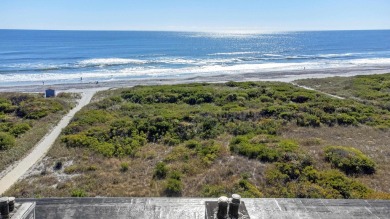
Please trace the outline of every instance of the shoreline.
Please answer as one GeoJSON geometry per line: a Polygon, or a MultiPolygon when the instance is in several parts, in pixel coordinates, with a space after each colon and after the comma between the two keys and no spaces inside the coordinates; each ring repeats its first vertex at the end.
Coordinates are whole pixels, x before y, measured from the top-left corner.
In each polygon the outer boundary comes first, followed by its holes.
{"type": "Polygon", "coordinates": [[[275,81],[291,83],[296,80],[302,79],[334,77],[338,76],[341,77],[349,77],[359,75],[383,74],[390,73],[390,66],[376,66],[378,67],[366,68],[336,68],[332,69],[328,68],[323,70],[319,69],[312,70],[308,69],[304,70],[282,71],[276,71],[252,73],[228,74],[223,74],[204,76],[204,75],[188,77],[166,78],[134,79],[123,80],[103,81],[97,84],[89,82],[90,83],[71,83],[48,85],[27,85],[5,86],[0,86],[0,92],[44,92],[45,89],[50,88],[54,89],[58,92],[70,92],[76,90],[94,89],[103,88],[122,88],[131,87],[139,85],[164,85],[177,84],[200,83],[224,83],[230,81],[244,82],[245,81],[275,81]]]}

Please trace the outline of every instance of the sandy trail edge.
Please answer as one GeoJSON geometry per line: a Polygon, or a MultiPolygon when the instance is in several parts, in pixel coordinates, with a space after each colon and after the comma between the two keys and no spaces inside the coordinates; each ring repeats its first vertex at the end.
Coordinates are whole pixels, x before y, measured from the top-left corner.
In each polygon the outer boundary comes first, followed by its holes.
{"type": "Polygon", "coordinates": [[[78,102],[77,106],[70,110],[50,132],[41,139],[28,155],[21,160],[10,170],[0,180],[0,196],[6,191],[24,175],[34,164],[44,157],[57,138],[60,134],[63,128],[67,126],[75,114],[77,112],[90,102],[94,94],[98,91],[105,90],[109,88],[96,88],[94,89],[73,90],[70,92],[81,92],[82,98],[78,102]]]}

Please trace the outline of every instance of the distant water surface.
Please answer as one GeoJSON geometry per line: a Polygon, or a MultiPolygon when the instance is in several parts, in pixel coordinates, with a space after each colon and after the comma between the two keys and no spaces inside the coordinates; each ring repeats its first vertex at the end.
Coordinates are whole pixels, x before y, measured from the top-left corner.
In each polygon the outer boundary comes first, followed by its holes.
{"type": "Polygon", "coordinates": [[[235,34],[213,33],[125,31],[44,31],[22,30],[0,30],[0,86],[47,84],[74,83],[102,81],[170,78],[200,76],[210,76],[222,74],[258,73],[260,78],[262,73],[271,73],[275,71],[285,71],[287,76],[289,71],[304,70],[316,70],[346,68],[358,68],[363,69],[377,68],[390,69],[390,30],[291,32],[268,34],[235,34]]]}

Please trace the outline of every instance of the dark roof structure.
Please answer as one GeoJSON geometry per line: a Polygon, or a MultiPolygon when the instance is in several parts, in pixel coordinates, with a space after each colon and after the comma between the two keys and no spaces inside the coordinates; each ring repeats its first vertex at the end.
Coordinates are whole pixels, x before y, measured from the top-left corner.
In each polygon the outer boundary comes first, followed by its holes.
{"type": "MultiPolygon", "coordinates": [[[[178,219],[205,219],[205,201],[217,201],[213,198],[102,198],[55,198],[33,199],[17,199],[16,202],[36,202],[36,218],[82,218],[86,219],[105,218],[133,218],[140,219],[144,218],[149,219],[157,218],[178,219]]],[[[382,200],[345,200],[323,199],[295,199],[273,198],[248,199],[244,198],[245,205],[251,219],[271,218],[292,218],[297,219],[302,218],[329,219],[338,218],[342,219],[351,218],[374,219],[383,218],[390,218],[390,201],[382,200]]]]}

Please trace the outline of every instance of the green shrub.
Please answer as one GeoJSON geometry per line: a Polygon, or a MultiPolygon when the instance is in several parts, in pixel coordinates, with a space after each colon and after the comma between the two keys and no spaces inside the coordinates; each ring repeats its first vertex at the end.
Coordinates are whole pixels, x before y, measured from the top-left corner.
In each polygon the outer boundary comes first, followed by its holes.
{"type": "Polygon", "coordinates": [[[15,144],[15,139],[12,135],[8,135],[10,134],[4,132],[0,132],[0,150],[6,150],[14,146],[15,144]]]}
{"type": "Polygon", "coordinates": [[[253,133],[256,129],[254,124],[250,122],[242,122],[239,121],[235,122],[231,122],[226,125],[228,132],[234,135],[244,135],[248,134],[253,133]]]}
{"type": "Polygon", "coordinates": [[[141,95],[134,93],[134,91],[132,90],[128,90],[130,91],[126,91],[122,92],[122,93],[121,97],[126,100],[134,103],[141,103],[145,100],[144,99],[141,95]]]}
{"type": "Polygon", "coordinates": [[[339,125],[355,125],[357,124],[357,120],[353,117],[347,114],[343,113],[338,115],[337,116],[337,121],[339,125]]]}
{"type": "Polygon", "coordinates": [[[69,147],[90,147],[98,145],[99,143],[97,139],[93,137],[89,137],[84,135],[85,134],[75,134],[71,135],[67,135],[62,137],[61,140],[63,142],[69,147]]]}
{"type": "Polygon", "coordinates": [[[75,189],[71,191],[71,196],[74,197],[86,197],[87,195],[85,191],[81,189],[75,189]]]}
{"type": "Polygon", "coordinates": [[[298,179],[301,175],[306,165],[300,162],[289,162],[283,163],[285,162],[278,162],[280,163],[276,163],[276,168],[283,174],[287,175],[289,180],[294,180],[298,179]]]}
{"type": "Polygon", "coordinates": [[[16,108],[17,107],[13,106],[11,101],[9,100],[4,98],[0,98],[0,112],[9,113],[13,112],[16,108]]]}
{"type": "Polygon", "coordinates": [[[223,196],[221,195],[227,196],[227,192],[225,187],[221,185],[211,185],[207,184],[202,187],[202,191],[201,193],[203,197],[218,197],[223,196]]]}
{"type": "Polygon", "coordinates": [[[370,193],[371,195],[372,191],[366,187],[366,186],[355,180],[349,178],[339,171],[335,170],[331,170],[329,171],[325,171],[320,173],[318,178],[317,183],[318,184],[324,188],[332,189],[336,191],[341,197],[338,198],[342,198],[349,199],[351,198],[353,199],[360,198],[366,198],[370,193]]]}
{"type": "Polygon", "coordinates": [[[128,171],[129,167],[129,163],[125,162],[122,162],[120,165],[120,170],[121,172],[125,172],[128,171]]]}
{"type": "Polygon", "coordinates": [[[15,124],[10,130],[10,133],[16,137],[22,134],[23,134],[29,130],[30,130],[31,126],[27,123],[19,123],[15,124]]]}
{"type": "Polygon", "coordinates": [[[39,119],[44,117],[48,115],[49,113],[56,112],[63,109],[63,107],[58,101],[54,100],[47,100],[39,98],[35,98],[33,99],[29,99],[21,102],[17,110],[17,112],[18,116],[23,117],[29,119],[39,119]]]}
{"type": "Polygon", "coordinates": [[[268,97],[268,96],[263,95],[259,97],[259,100],[262,102],[271,102],[272,103],[274,101],[273,98],[268,97]]]}
{"type": "Polygon", "coordinates": [[[263,197],[263,195],[256,186],[251,183],[246,179],[241,179],[235,187],[234,189],[235,193],[237,193],[241,195],[242,197],[247,198],[258,198],[263,197]]]}
{"type": "Polygon", "coordinates": [[[308,91],[299,91],[301,92],[296,92],[292,94],[291,100],[294,102],[299,103],[304,103],[312,99],[313,99],[313,95],[312,94],[307,92],[308,91]]]}
{"type": "Polygon", "coordinates": [[[277,120],[273,119],[261,119],[257,124],[257,128],[256,133],[259,134],[265,134],[274,135],[278,134],[278,132],[281,126],[281,122],[277,120]]]}
{"type": "Polygon", "coordinates": [[[97,143],[93,145],[92,146],[93,149],[99,153],[107,157],[113,157],[114,155],[119,156],[123,156],[125,153],[123,147],[116,147],[114,144],[106,142],[101,142],[103,143],[97,143]]]}
{"type": "Polygon", "coordinates": [[[268,187],[273,187],[277,188],[280,187],[284,187],[286,183],[290,180],[288,175],[283,173],[277,168],[273,167],[266,170],[265,176],[265,180],[268,187]]]}
{"type": "Polygon", "coordinates": [[[198,141],[194,140],[189,140],[191,141],[186,142],[186,147],[190,149],[194,149],[200,147],[201,147],[201,145],[198,141]]]}
{"type": "Polygon", "coordinates": [[[294,151],[298,150],[299,146],[296,142],[292,140],[284,139],[285,140],[281,140],[278,144],[278,148],[283,151],[286,152],[296,152],[294,151]]]}
{"type": "Polygon", "coordinates": [[[317,184],[305,181],[301,182],[297,182],[299,183],[291,182],[287,183],[287,189],[291,194],[293,197],[300,198],[313,198],[317,199],[322,198],[338,198],[340,197],[337,192],[332,189],[323,188],[323,187],[317,184]]]}
{"type": "Polygon", "coordinates": [[[168,134],[164,136],[163,141],[164,144],[170,146],[172,146],[180,144],[180,140],[178,136],[171,136],[171,134],[168,134]]]}
{"type": "Polygon", "coordinates": [[[169,175],[169,178],[178,180],[182,180],[181,179],[182,174],[178,171],[174,170],[176,171],[172,171],[169,175]]]}
{"type": "Polygon", "coordinates": [[[181,180],[170,178],[167,180],[167,184],[164,191],[165,191],[165,194],[170,197],[179,196],[180,196],[182,192],[182,188],[183,186],[181,180]]]}
{"type": "Polygon", "coordinates": [[[230,151],[247,157],[251,159],[258,159],[264,162],[286,161],[297,160],[305,160],[303,155],[299,155],[298,151],[299,147],[295,141],[289,140],[284,140],[280,141],[270,137],[269,135],[259,135],[254,137],[246,136],[238,136],[232,139],[230,146],[230,151]],[[279,142],[276,144],[274,143],[279,142]]]}
{"type": "Polygon", "coordinates": [[[297,118],[297,125],[300,126],[308,126],[319,127],[321,123],[320,118],[315,115],[313,115],[306,113],[301,113],[297,118]]]}
{"type": "Polygon", "coordinates": [[[75,122],[77,122],[82,125],[93,125],[99,123],[104,123],[110,120],[112,116],[111,116],[109,112],[102,110],[83,110],[76,114],[76,115],[74,119],[72,120],[75,122]]]}
{"type": "Polygon", "coordinates": [[[371,174],[375,172],[375,162],[362,153],[360,150],[351,147],[335,146],[329,146],[324,149],[325,155],[326,160],[330,162],[334,167],[338,168],[343,171],[347,174],[361,174],[359,173],[367,174],[371,174]]]}
{"type": "Polygon", "coordinates": [[[163,179],[167,176],[168,170],[168,168],[164,162],[158,162],[156,166],[154,171],[154,175],[153,176],[158,179],[163,179]]]}
{"type": "Polygon", "coordinates": [[[209,165],[219,156],[221,149],[221,145],[218,144],[214,141],[206,141],[195,149],[199,157],[201,157],[202,161],[206,164],[209,165]]]}
{"type": "Polygon", "coordinates": [[[238,100],[237,99],[238,95],[235,93],[231,93],[226,96],[226,100],[229,102],[233,102],[238,100]]]}
{"type": "Polygon", "coordinates": [[[187,161],[192,157],[196,155],[196,151],[195,151],[184,146],[180,145],[173,148],[169,154],[165,157],[164,161],[167,162],[182,161],[186,162],[187,161]]]}

